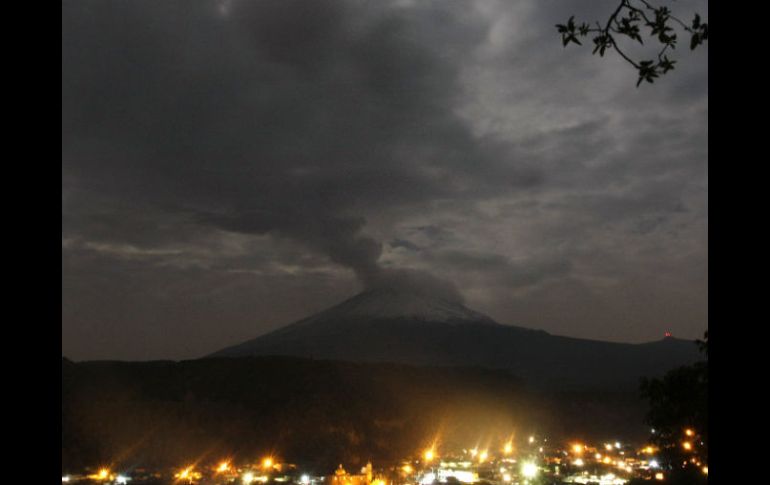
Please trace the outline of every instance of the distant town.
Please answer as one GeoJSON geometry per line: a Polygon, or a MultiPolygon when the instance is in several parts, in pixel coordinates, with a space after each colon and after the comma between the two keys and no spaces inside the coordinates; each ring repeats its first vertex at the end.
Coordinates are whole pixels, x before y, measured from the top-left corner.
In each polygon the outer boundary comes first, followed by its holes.
{"type": "MultiPolygon", "coordinates": [[[[362,469],[349,470],[342,462],[336,470],[321,471],[304,469],[302,465],[290,463],[277,456],[264,456],[247,463],[237,463],[224,457],[218,461],[185,463],[174,469],[153,470],[140,467],[125,469],[104,464],[76,473],[62,475],[62,483],[78,484],[211,485],[237,484],[336,485],[427,485],[448,484],[511,485],[576,483],[580,484],[623,485],[634,479],[665,483],[668,471],[662,467],[657,457],[660,449],[650,444],[635,445],[618,441],[595,443],[580,442],[554,443],[545,437],[532,435],[518,440],[511,440],[488,447],[476,446],[456,451],[442,450],[439,441],[423,450],[421,456],[405,458],[403,462],[381,466],[370,461],[362,469]]],[[[703,444],[697,431],[686,427],[683,431],[679,445],[689,460],[682,463],[682,467],[697,467],[703,475],[708,475],[708,463],[700,448],[703,444]]]]}

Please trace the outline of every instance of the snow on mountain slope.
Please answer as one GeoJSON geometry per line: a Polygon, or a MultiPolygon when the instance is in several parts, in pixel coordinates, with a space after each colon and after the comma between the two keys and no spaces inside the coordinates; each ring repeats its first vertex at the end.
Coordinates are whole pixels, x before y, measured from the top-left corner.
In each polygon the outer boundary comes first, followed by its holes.
{"type": "Polygon", "coordinates": [[[463,323],[474,322],[478,323],[497,324],[489,317],[469,309],[460,303],[417,293],[388,288],[365,291],[309,319],[313,321],[331,319],[385,319],[406,318],[430,322],[463,323]]]}

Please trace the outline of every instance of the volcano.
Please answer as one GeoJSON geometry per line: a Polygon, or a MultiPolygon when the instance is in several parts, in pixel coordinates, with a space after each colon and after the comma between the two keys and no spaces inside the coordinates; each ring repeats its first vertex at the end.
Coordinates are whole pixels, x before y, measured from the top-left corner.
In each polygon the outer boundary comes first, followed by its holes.
{"type": "Polygon", "coordinates": [[[536,388],[567,390],[635,390],[640,378],[658,376],[675,367],[691,363],[699,359],[695,342],[668,337],[658,341],[640,344],[608,342],[553,335],[541,330],[503,324],[458,302],[407,289],[380,288],[365,291],[331,308],[259,337],[218,351],[207,357],[288,356],[358,362],[390,362],[416,365],[477,367],[507,370],[536,388]]]}

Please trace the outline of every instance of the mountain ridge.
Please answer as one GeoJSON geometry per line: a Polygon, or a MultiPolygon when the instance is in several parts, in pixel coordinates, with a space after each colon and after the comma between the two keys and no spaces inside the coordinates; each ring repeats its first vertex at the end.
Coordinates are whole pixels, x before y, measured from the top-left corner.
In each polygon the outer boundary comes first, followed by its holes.
{"type": "Polygon", "coordinates": [[[609,342],[554,335],[542,330],[502,324],[483,314],[465,307],[462,303],[396,289],[376,289],[363,292],[328,309],[261,336],[220,350],[205,357],[235,357],[277,355],[361,362],[389,362],[418,365],[473,366],[509,370],[534,385],[554,389],[613,388],[636,389],[639,378],[657,376],[674,367],[694,362],[699,356],[694,342],[671,338],[638,344],[609,342]]]}

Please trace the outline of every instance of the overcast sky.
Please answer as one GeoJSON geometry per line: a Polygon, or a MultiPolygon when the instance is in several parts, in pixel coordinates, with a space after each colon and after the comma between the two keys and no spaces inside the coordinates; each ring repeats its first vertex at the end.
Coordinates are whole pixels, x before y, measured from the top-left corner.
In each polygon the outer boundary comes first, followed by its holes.
{"type": "MultiPolygon", "coordinates": [[[[554,26],[574,14],[585,20],[607,19],[617,0],[362,1],[280,0],[239,1],[77,0],[62,3],[62,354],[74,359],[192,359],[261,334],[333,305],[380,280],[383,274],[407,273],[462,297],[467,305],[499,321],[577,337],[630,342],[657,340],[668,329],[681,338],[698,338],[707,327],[708,47],[689,52],[686,41],[676,52],[677,68],[654,84],[635,88],[636,71],[615,56],[591,56],[591,46],[563,48],[554,26]]],[[[686,18],[697,10],[707,19],[706,2],[675,2],[686,18]]]]}

